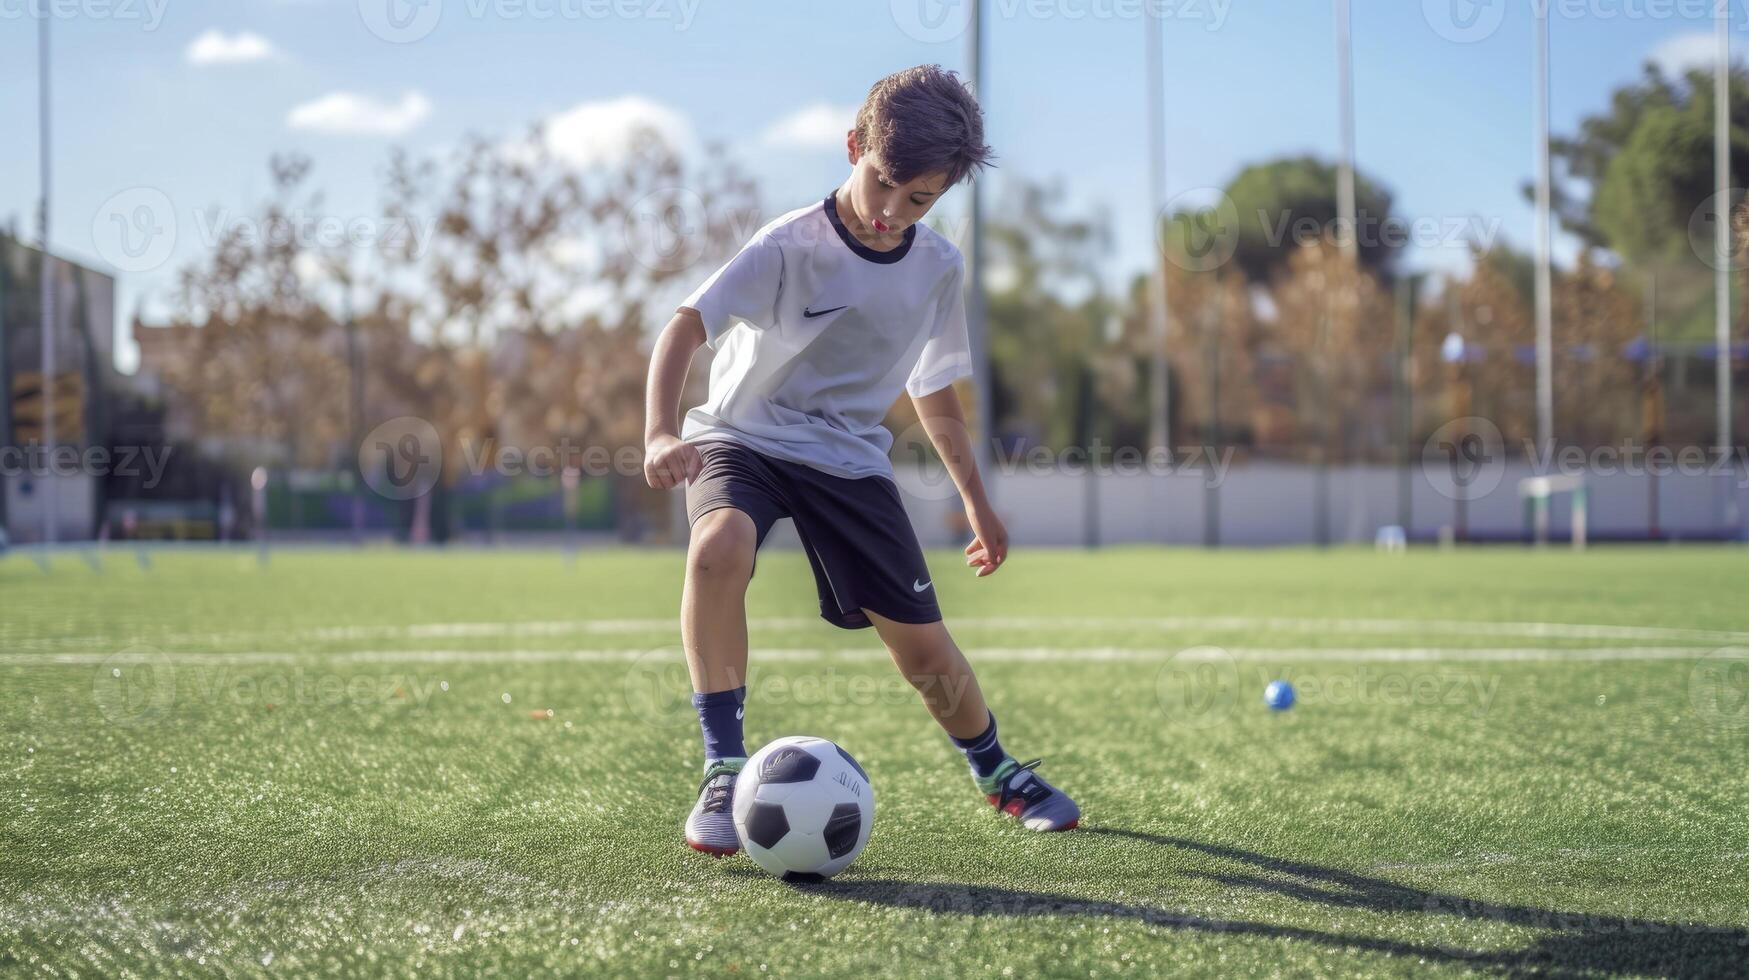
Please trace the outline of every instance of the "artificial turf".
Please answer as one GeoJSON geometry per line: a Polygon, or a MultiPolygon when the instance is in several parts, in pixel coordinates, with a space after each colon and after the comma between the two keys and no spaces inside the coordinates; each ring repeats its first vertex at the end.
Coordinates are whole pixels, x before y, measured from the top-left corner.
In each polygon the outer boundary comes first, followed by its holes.
{"type": "Polygon", "coordinates": [[[680,843],[701,760],[675,624],[682,559],[676,551],[276,551],[265,564],[252,552],[150,551],[58,556],[44,568],[17,552],[0,562],[0,973],[59,975],[274,973],[857,975],[1367,975],[1521,973],[1574,976],[1743,975],[1749,960],[1749,656],[1748,551],[1725,547],[1379,553],[1357,551],[1019,550],[998,575],[974,581],[949,552],[930,555],[948,622],[976,666],[1010,747],[1081,801],[1082,829],[1038,836],[993,813],[869,631],[842,632],[819,620],[808,563],[796,552],[763,553],[749,597],[754,652],[747,722],[750,747],[785,733],[833,738],[865,766],[878,797],[873,839],[843,876],[821,885],[786,886],[741,857],[713,860],[680,843]],[[1263,684],[1280,676],[1299,686],[1300,704],[1279,714],[1261,704],[1263,684]]]}

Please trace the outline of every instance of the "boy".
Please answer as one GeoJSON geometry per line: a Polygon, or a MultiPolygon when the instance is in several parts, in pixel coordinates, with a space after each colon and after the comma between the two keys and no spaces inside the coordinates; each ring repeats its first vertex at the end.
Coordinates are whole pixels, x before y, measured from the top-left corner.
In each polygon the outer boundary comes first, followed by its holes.
{"type": "Polygon", "coordinates": [[[851,177],[822,202],[790,212],[770,223],[687,299],[654,344],[647,389],[646,478],[658,490],[685,483],[691,534],[682,604],[683,639],[706,752],[704,780],[683,832],[690,847],[722,856],[740,849],[731,814],[735,780],[745,759],[742,726],[748,644],[744,600],[758,549],[775,520],[791,517],[813,567],[823,618],[846,629],[873,627],[936,720],[966,756],[975,781],[990,803],[1038,831],[1076,827],[1080,811],[1070,798],[1004,752],[975,675],[944,626],[925,559],[900,499],[887,454],[893,438],[880,421],[904,389],[960,492],[975,538],[964,551],[978,578],[995,572],[1006,558],[1007,534],[986,497],[953,383],[973,373],[963,307],[964,260],[952,243],[919,222],[948,189],[988,163],[980,108],[955,75],[936,66],[918,66],[876,82],[846,138],[851,177]],[[677,425],[678,401],[691,358],[702,343],[716,350],[707,400],[677,425]]]}

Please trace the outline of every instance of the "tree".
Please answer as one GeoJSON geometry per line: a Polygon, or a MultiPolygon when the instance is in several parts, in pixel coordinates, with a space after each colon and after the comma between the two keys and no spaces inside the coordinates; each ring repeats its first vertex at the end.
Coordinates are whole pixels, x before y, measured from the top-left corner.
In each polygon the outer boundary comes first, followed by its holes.
{"type": "Polygon", "coordinates": [[[1535,438],[1535,409],[1534,328],[1530,301],[1513,271],[1521,264],[1511,255],[1499,255],[1502,245],[1491,251],[1475,250],[1469,280],[1447,282],[1438,302],[1419,316],[1413,363],[1415,382],[1418,439],[1457,418],[1475,416],[1486,418],[1500,430],[1509,447],[1520,447],[1535,438]],[[1461,341],[1447,348],[1447,340],[1454,335],[1461,341]]]}
{"type": "MultiPolygon", "coordinates": [[[[1278,159],[1245,167],[1222,190],[1233,206],[1236,240],[1233,260],[1252,282],[1266,283],[1286,266],[1299,246],[1333,237],[1340,216],[1337,199],[1338,167],[1310,156],[1278,159]]],[[[1401,243],[1386,232],[1394,221],[1391,194],[1366,176],[1356,174],[1356,238],[1363,267],[1376,272],[1389,272],[1401,243]]],[[[1193,230],[1188,225],[1199,221],[1206,226],[1212,218],[1200,209],[1188,209],[1168,217],[1167,242],[1183,241],[1193,230]]]]}
{"type": "Polygon", "coordinates": [[[1617,444],[1638,436],[1641,405],[1638,386],[1639,367],[1622,356],[1625,349],[1641,332],[1642,325],[1638,302],[1621,284],[1617,271],[1598,263],[1591,249],[1581,253],[1575,268],[1562,274],[1553,285],[1552,302],[1559,339],[1552,363],[1557,431],[1561,442],[1581,446],[1617,444]]]}
{"type": "Polygon", "coordinates": [[[246,465],[271,462],[287,466],[332,464],[333,446],[347,435],[344,341],[334,317],[316,300],[309,278],[317,250],[299,230],[300,216],[320,208],[321,195],[302,191],[312,166],[307,158],[275,155],[270,162],[274,194],[253,218],[226,226],[211,255],[182,271],[172,327],[189,327],[190,348],[166,364],[164,382],[183,401],[202,435],[228,440],[246,465]]]}
{"type": "Polygon", "coordinates": [[[1100,274],[1110,249],[1110,233],[1103,217],[1064,214],[1064,187],[1026,184],[1013,187],[1009,200],[994,211],[1012,218],[991,222],[986,230],[992,273],[986,308],[990,351],[995,377],[990,379],[995,430],[1022,442],[1058,447],[1085,444],[1100,425],[1090,414],[1105,416],[1128,407],[1131,402],[1115,403],[1100,382],[1102,371],[1087,371],[1088,359],[1101,357],[1102,332],[1115,311],[1100,274]]]}
{"type": "MultiPolygon", "coordinates": [[[[174,356],[165,357],[164,379],[201,437],[240,440],[245,465],[350,467],[358,454],[354,439],[380,421],[407,414],[430,422],[441,440],[440,496],[459,481],[469,465],[503,448],[576,450],[559,464],[596,464],[582,453],[599,446],[612,458],[621,449],[640,451],[647,328],[666,323],[668,294],[747,239],[760,222],[756,190],[718,151],[691,171],[651,132],[621,164],[582,171],[554,158],[537,128],[524,142],[469,141],[452,154],[419,162],[394,154],[385,184],[385,232],[368,247],[322,247],[294,223],[320,209],[320,196],[303,192],[311,167],[304,158],[274,158],[275,195],[256,218],[227,229],[215,251],[182,272],[174,356]],[[353,340],[366,397],[361,420],[352,419],[353,340]],[[664,244],[647,248],[651,220],[664,244]]],[[[633,465],[621,500],[656,506],[633,465]]],[[[430,495],[415,503],[414,535],[424,540],[432,520],[430,495]]]]}
{"type": "Polygon", "coordinates": [[[1356,461],[1391,443],[1389,400],[1396,321],[1390,297],[1372,273],[1356,264],[1340,247],[1326,240],[1300,246],[1270,287],[1277,318],[1269,340],[1292,355],[1296,364],[1295,398],[1298,416],[1319,459],[1332,462],[1356,461]]]}
{"type": "MultiPolygon", "coordinates": [[[[374,364],[388,390],[437,429],[444,446],[444,486],[453,485],[483,449],[545,447],[641,451],[645,327],[666,322],[669,310],[652,307],[679,277],[702,275],[702,267],[743,243],[757,226],[758,202],[754,185],[716,153],[692,174],[653,130],[639,134],[630,157],[617,166],[581,171],[554,157],[539,128],[511,147],[476,139],[447,159],[415,163],[397,155],[388,180],[391,217],[430,223],[429,241],[393,253],[377,299],[377,341],[389,355],[374,364]],[[640,247],[641,222],[651,217],[663,225],[669,247],[640,247]]],[[[641,475],[634,473],[620,481],[628,497],[642,498],[641,475]]]]}
{"type": "MultiPolygon", "coordinates": [[[[1688,241],[1691,216],[1714,193],[1713,72],[1694,70],[1681,79],[1670,79],[1654,64],[1647,64],[1643,78],[1614,92],[1608,111],[1582,120],[1577,136],[1551,140],[1551,152],[1565,178],[1556,185],[1554,203],[1562,225],[1588,243],[1633,261],[1693,261],[1688,241]]],[[[1730,187],[1742,187],[1749,178],[1749,77],[1734,69],[1729,77],[1731,164],[1730,187]]]]}

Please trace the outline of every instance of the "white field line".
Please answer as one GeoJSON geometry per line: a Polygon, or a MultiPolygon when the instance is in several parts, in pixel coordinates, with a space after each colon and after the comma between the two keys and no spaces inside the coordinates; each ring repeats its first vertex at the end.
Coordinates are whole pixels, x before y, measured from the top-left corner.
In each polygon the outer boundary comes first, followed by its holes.
{"type": "MultiPolygon", "coordinates": [[[[1600,624],[1442,620],[1225,616],[1186,616],[1178,617],[964,617],[947,620],[951,628],[980,629],[1032,629],[1129,630],[1166,632],[1215,631],[1397,635],[1419,633],[1474,637],[1503,637],[1592,640],[1688,641],[1713,644],[1749,641],[1749,631],[1727,631],[1672,627],[1643,627],[1600,624]]],[[[679,632],[679,619],[649,618],[558,621],[429,623],[406,626],[340,627],[315,630],[304,634],[312,639],[345,640],[381,637],[432,638],[679,632]]],[[[747,625],[754,630],[814,630],[824,625],[818,618],[752,618],[747,625]]]]}
{"type": "MultiPolygon", "coordinates": [[[[1043,646],[974,648],[968,652],[973,663],[1014,662],[1216,662],[1227,660],[1250,662],[1596,662],[1700,659],[1704,652],[1692,647],[1612,647],[1569,649],[1526,647],[1488,648],[1321,648],[1195,647],[1182,650],[1140,648],[1043,646]]],[[[71,652],[43,655],[0,654],[0,666],[25,667],[155,664],[199,666],[311,665],[423,663],[515,664],[581,662],[615,662],[682,663],[682,653],[674,649],[602,649],[425,649],[352,651],[328,654],[263,651],[212,653],[184,652],[71,652]]],[[[752,662],[887,662],[885,649],[768,648],[751,651],[752,662]]]]}
{"type": "MultiPolygon", "coordinates": [[[[1339,636],[1377,635],[1673,643],[1704,645],[1749,644],[1749,631],[1595,624],[1453,620],[1223,616],[1186,616],[1178,617],[970,617],[949,619],[950,628],[969,631],[994,629],[1152,632],[1156,633],[1235,632],[1339,636]]],[[[152,639],[153,645],[172,647],[197,645],[234,646],[289,640],[343,643],[370,640],[491,639],[660,633],[679,634],[679,620],[670,618],[547,621],[466,622],[324,627],[300,630],[178,634],[152,639]]],[[[0,639],[0,648],[18,651],[88,647],[104,642],[102,638],[88,636],[73,638],[0,639]]],[[[779,617],[749,619],[749,628],[756,632],[807,632],[827,628],[818,618],[779,617]]]]}

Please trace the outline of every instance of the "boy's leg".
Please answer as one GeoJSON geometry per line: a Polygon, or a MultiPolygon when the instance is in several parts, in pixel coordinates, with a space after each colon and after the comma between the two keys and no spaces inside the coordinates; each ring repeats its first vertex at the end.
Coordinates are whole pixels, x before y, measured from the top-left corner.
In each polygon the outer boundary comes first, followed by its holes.
{"type": "Polygon", "coordinates": [[[974,739],[984,734],[990,725],[990,713],[972,668],[941,621],[924,624],[901,623],[864,608],[899,670],[918,691],[926,707],[948,735],[957,741],[974,739]]]}
{"type": "Polygon", "coordinates": [[[705,747],[705,777],[684,828],[686,841],[694,849],[718,855],[733,854],[740,848],[731,813],[735,780],[746,754],[743,742],[743,702],[748,650],[744,597],[752,572],[758,537],[754,521],[743,511],[724,506],[703,515],[692,525],[682,602],[682,635],[705,747]]]}
{"type": "Polygon", "coordinates": [[[1039,762],[1020,764],[1003,751],[997,739],[996,722],[985,701],[973,669],[941,621],[919,624],[896,622],[864,607],[862,611],[873,624],[901,673],[916,688],[930,713],[967,757],[974,779],[988,800],[999,809],[1019,818],[1031,830],[1068,830],[1078,825],[1080,810],[1070,797],[1046,782],[1033,771],[1039,762]]]}
{"type": "Polygon", "coordinates": [[[704,694],[734,690],[744,685],[749,651],[744,599],[752,574],[758,534],[752,517],[737,508],[722,507],[702,515],[692,527],[682,598],[682,638],[694,692],[704,694]]]}
{"type": "Polygon", "coordinates": [[[703,467],[686,487],[690,537],[682,602],[682,634],[705,750],[705,776],[684,832],[693,848],[717,854],[734,853],[740,846],[732,821],[733,788],[744,760],[743,725],[748,649],[745,597],[759,546],[775,521],[787,516],[785,497],[769,462],[750,450],[729,442],[705,442],[699,446],[703,467]]]}

